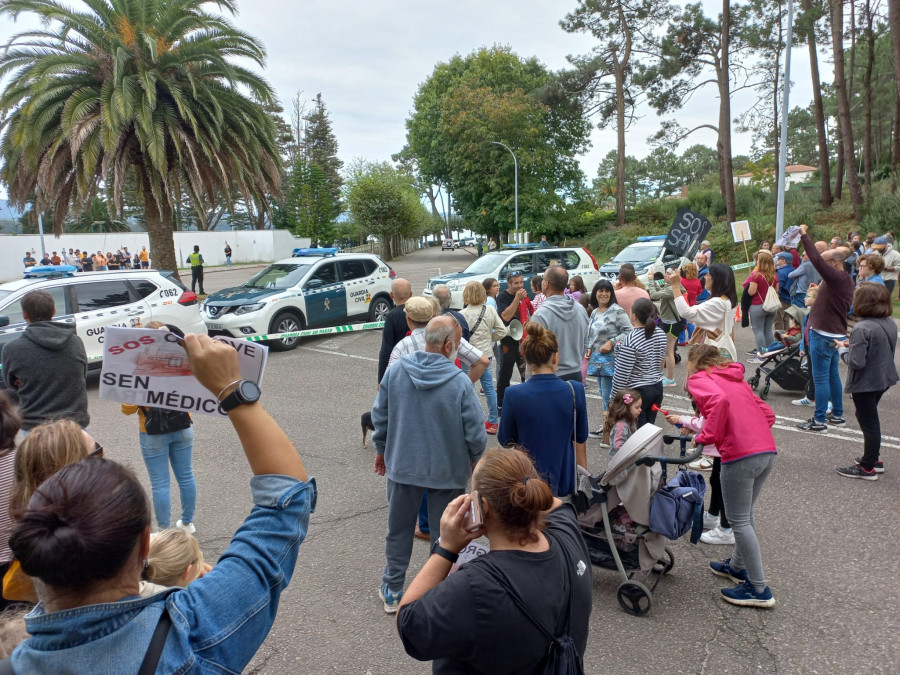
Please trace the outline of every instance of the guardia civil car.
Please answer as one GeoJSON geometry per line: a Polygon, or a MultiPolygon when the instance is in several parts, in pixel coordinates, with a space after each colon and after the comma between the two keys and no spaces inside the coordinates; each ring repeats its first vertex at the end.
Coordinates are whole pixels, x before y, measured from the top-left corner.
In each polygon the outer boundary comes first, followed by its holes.
{"type": "MultiPolygon", "coordinates": [[[[201,313],[210,335],[228,335],[235,337],[283,333],[362,320],[381,321],[393,305],[390,293],[392,280],[397,274],[376,255],[360,253],[342,254],[333,248],[295,249],[293,257],[272,263],[240,286],[225,289],[208,296],[201,306],[201,313]]],[[[267,341],[271,349],[278,351],[291,350],[299,344],[298,336],[267,341]]]]}

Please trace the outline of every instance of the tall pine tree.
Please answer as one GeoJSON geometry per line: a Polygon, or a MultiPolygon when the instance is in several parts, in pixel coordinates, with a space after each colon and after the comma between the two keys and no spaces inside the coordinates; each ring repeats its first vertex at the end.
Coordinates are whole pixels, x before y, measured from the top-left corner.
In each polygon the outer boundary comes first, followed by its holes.
{"type": "Polygon", "coordinates": [[[299,198],[296,204],[297,228],[300,233],[313,239],[313,246],[319,238],[329,241],[333,222],[341,212],[341,189],[344,182],[340,173],[344,163],[337,157],[338,145],[321,93],[314,98],[312,108],[304,117],[304,127],[300,158],[294,168],[292,179],[292,189],[299,198]]]}

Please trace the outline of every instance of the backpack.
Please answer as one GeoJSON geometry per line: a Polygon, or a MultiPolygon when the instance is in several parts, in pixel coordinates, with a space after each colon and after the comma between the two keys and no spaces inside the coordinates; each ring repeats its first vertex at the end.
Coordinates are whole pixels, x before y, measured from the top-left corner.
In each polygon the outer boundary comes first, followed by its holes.
{"type": "Polygon", "coordinates": [[[192,423],[189,413],[182,411],[175,411],[162,408],[144,407],[140,407],[145,416],[145,430],[148,435],[161,435],[178,431],[184,430],[190,427],[192,423]]]}
{"type": "Polygon", "coordinates": [[[570,581],[570,587],[565,625],[562,636],[555,636],[530,613],[521,597],[512,587],[503,572],[491,564],[485,566],[491,575],[511,598],[522,613],[550,642],[547,653],[535,672],[541,675],[585,675],[582,656],[570,634],[572,610],[576,583],[571,570],[571,560],[565,548],[556,536],[545,530],[544,535],[558,543],[563,555],[565,567],[564,573],[570,581]]]}
{"type": "Polygon", "coordinates": [[[705,479],[699,472],[683,470],[678,472],[667,484],[655,493],[651,503],[649,525],[651,531],[661,534],[672,540],[678,539],[689,530],[691,531],[691,543],[696,544],[702,533],[702,522],[703,502],[706,488],[705,479]]]}

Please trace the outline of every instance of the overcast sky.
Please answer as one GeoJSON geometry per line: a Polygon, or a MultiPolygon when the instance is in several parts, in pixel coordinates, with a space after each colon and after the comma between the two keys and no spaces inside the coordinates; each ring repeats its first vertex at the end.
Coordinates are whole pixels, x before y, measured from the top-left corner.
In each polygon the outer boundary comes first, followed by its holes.
{"type": "MultiPolygon", "coordinates": [[[[576,6],[574,0],[457,0],[452,3],[431,3],[418,0],[339,0],[335,2],[288,0],[243,0],[234,22],[266,44],[268,60],[264,75],[275,88],[286,109],[298,90],[308,99],[321,92],[331,116],[342,159],[387,160],[405,144],[405,122],[418,86],[428,77],[438,62],[493,44],[509,45],[521,57],[535,56],[553,71],[567,66],[566,55],[587,53],[595,43],[588,35],[570,35],[559,28],[559,21],[576,6]]],[[[718,100],[713,86],[706,87],[676,118],[687,128],[717,121],[718,100]]],[[[805,107],[811,99],[807,50],[803,48],[793,50],[791,106],[805,107]]],[[[626,141],[628,154],[643,158],[651,149],[646,139],[659,129],[660,120],[653,111],[645,110],[642,118],[628,130],[626,141]]],[[[615,131],[594,129],[591,148],[579,161],[589,181],[595,176],[600,159],[615,146],[615,131]]],[[[21,17],[16,25],[5,20],[0,26],[0,43],[4,44],[12,34],[35,25],[21,17]]],[[[715,147],[715,132],[701,130],[687,139],[681,147],[698,142],[715,147]]],[[[731,111],[735,117],[748,106],[755,94],[744,93],[733,98],[731,111]]],[[[733,153],[748,153],[752,139],[747,135],[735,135],[733,153]]],[[[717,15],[722,3],[703,0],[709,15],[717,15]]],[[[820,58],[821,77],[830,79],[830,67],[820,58]]]]}

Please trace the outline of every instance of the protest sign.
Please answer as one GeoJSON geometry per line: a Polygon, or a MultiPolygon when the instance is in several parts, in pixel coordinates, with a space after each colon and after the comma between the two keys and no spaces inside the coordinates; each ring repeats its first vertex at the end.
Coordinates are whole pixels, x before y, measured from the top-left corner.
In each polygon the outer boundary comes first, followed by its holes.
{"type": "Polygon", "coordinates": [[[777,239],[776,244],[786,249],[798,247],[802,233],[800,227],[796,226],[790,226],[782,235],[782,236],[777,239]]]}
{"type": "MultiPolygon", "coordinates": [[[[169,409],[216,416],[225,416],[214,394],[201,385],[192,374],[186,353],[179,336],[164,330],[110,326],[106,331],[104,345],[103,365],[100,378],[100,398],[128,404],[169,409]]],[[[239,339],[218,337],[237,349],[242,378],[260,384],[265,370],[268,347],[239,339]]]]}
{"type": "Polygon", "coordinates": [[[701,243],[712,228],[711,222],[703,216],[685,208],[681,208],[677,211],[675,219],[666,239],[665,249],[676,255],[692,259],[698,250],[701,243]]]}
{"type": "Polygon", "coordinates": [[[464,548],[459,553],[459,557],[456,563],[452,564],[448,575],[454,573],[459,567],[461,565],[485,554],[489,552],[489,547],[475,541],[472,541],[464,548]]]}
{"type": "Polygon", "coordinates": [[[730,224],[733,235],[734,242],[739,243],[751,240],[751,235],[749,223],[746,219],[741,221],[737,221],[730,224]]]}

